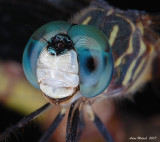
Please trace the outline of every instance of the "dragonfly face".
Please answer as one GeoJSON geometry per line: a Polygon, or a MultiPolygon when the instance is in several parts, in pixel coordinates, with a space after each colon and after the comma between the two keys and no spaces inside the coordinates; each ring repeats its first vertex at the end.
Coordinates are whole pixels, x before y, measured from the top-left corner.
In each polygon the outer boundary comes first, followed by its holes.
{"type": "Polygon", "coordinates": [[[113,59],[111,50],[107,39],[104,34],[95,28],[91,26],[83,25],[71,25],[67,23],[62,21],[52,22],[43,26],[35,32],[29,41],[24,52],[23,61],[23,65],[26,76],[31,83],[37,88],[40,88],[44,94],[45,97],[51,102],[55,104],[70,104],[79,98],[83,96],[88,97],[93,97],[98,95],[105,90],[109,83],[112,77],[113,67],[113,59]]]}
{"type": "MultiPolygon", "coordinates": [[[[144,85],[144,83],[152,79],[152,64],[154,60],[157,56],[156,51],[158,51],[155,43],[151,40],[147,40],[146,32],[150,27],[149,23],[145,21],[149,20],[151,19],[143,19],[146,18],[145,13],[141,13],[130,11],[125,12],[120,10],[115,9],[105,3],[104,4],[96,3],[87,8],[83,10],[70,21],[70,23],[84,24],[88,24],[93,26],[101,30],[108,38],[113,52],[115,69],[114,70],[113,77],[110,84],[103,94],[101,94],[104,90],[110,81],[110,75],[106,77],[102,76],[102,81],[103,87],[94,94],[95,90],[90,93],[86,93],[90,87],[89,85],[93,85],[92,89],[97,89],[92,83],[96,80],[98,80],[102,70],[97,70],[94,75],[90,73],[97,67],[98,63],[102,63],[98,69],[104,69],[104,65],[107,65],[104,61],[104,57],[96,52],[91,48],[87,46],[83,51],[77,49],[80,47],[75,47],[68,50],[61,50],[56,53],[56,48],[52,48],[55,43],[53,43],[53,38],[58,37],[59,34],[61,37],[60,41],[64,41],[64,39],[72,40],[74,46],[74,42],[78,46],[82,44],[77,42],[76,36],[80,36],[79,41],[86,39],[88,36],[81,39],[81,35],[83,37],[85,33],[81,33],[74,32],[73,38],[70,34],[70,30],[72,30],[77,26],[73,26],[69,31],[71,25],[67,26],[66,30],[62,29],[63,33],[55,31],[50,33],[50,30],[43,29],[39,29],[31,38],[27,46],[24,57],[24,61],[24,65],[24,69],[28,79],[35,87],[39,88],[39,86],[47,99],[51,102],[58,105],[59,104],[71,102],[79,98],[80,97],[75,98],[72,96],[77,96],[72,92],[81,91],[84,96],[90,98],[87,100],[96,100],[98,98],[104,99],[107,96],[118,96],[123,95],[132,94],[142,86],[144,85]],[[55,86],[49,84],[50,80],[54,81],[57,85],[58,76],[55,76],[55,78],[46,77],[45,73],[41,67],[49,68],[53,70],[58,69],[59,72],[61,69],[59,70],[58,64],[61,66],[61,61],[67,61],[67,71],[74,66],[75,68],[74,72],[70,72],[82,79],[78,79],[72,78],[74,82],[70,81],[71,86],[68,87],[74,88],[67,95],[61,90],[54,90],[55,86]],[[55,61],[59,63],[54,66],[51,66],[50,62],[55,62],[55,61]],[[45,55],[47,57],[47,61],[43,63],[45,55]],[[50,87],[50,88],[45,86],[46,80],[50,87]],[[70,63],[66,58],[71,57],[70,63]],[[89,57],[90,53],[94,59],[89,57]],[[82,89],[84,83],[86,83],[84,88],[82,89]],[[108,81],[104,80],[108,77],[108,81]],[[57,54],[55,59],[55,53],[57,54]],[[61,58],[62,54],[64,58],[61,58]],[[89,74],[89,78],[85,78],[88,76],[89,74]],[[41,79],[45,79],[42,82],[41,79]],[[93,97],[99,94],[97,97],[93,97]],[[39,81],[37,84],[37,79],[39,81]],[[50,94],[50,89],[52,90],[50,94]],[[46,31],[46,35],[44,34],[46,31]],[[82,52],[83,54],[79,54],[82,52]],[[86,62],[84,62],[84,58],[86,62]],[[55,93],[53,93],[53,89],[55,93]]],[[[69,124],[73,124],[72,119],[79,115],[77,113],[81,109],[75,109],[76,111],[73,110],[68,120],[72,122],[68,122],[68,133],[73,127],[69,124]]],[[[100,50],[103,52],[110,52],[109,48],[106,50],[100,50]]],[[[97,120],[93,112],[93,120],[97,120]]],[[[60,28],[62,27],[67,24],[61,24],[60,28]]],[[[96,32],[96,34],[91,34],[97,36],[96,41],[98,37],[96,32]]],[[[63,83],[63,86],[57,86],[66,88],[63,83]]],[[[47,75],[51,72],[47,71],[47,75]]],[[[68,73],[65,77],[69,76],[68,73]]],[[[67,82],[64,79],[63,82],[67,82]]],[[[88,105],[88,102],[85,104],[88,105]]]]}

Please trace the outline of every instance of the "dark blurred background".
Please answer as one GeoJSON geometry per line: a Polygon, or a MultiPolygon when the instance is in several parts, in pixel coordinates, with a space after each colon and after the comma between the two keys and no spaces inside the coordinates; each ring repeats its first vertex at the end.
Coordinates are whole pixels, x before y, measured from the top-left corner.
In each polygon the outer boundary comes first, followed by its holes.
{"type": "MultiPolygon", "coordinates": [[[[73,0],[0,0],[0,63],[11,61],[17,62],[21,64],[22,57],[23,51],[28,40],[34,31],[36,29],[42,25],[48,22],[56,20],[67,20],[76,13],[80,10],[88,6],[91,0],[83,0],[79,1],[73,0]]],[[[128,99],[119,99],[114,102],[115,107],[119,115],[119,119],[123,119],[128,124],[132,122],[138,125],[143,122],[145,122],[144,125],[145,126],[147,120],[155,121],[156,125],[160,125],[158,122],[160,117],[156,117],[160,115],[160,91],[159,80],[148,83],[143,91],[135,94],[133,101],[128,99]]],[[[156,5],[159,5],[158,1],[144,1],[140,3],[140,1],[111,0],[110,0],[106,1],[115,7],[126,10],[129,9],[144,11],[157,15],[160,14],[160,8],[156,5]]],[[[21,119],[23,116],[7,108],[0,103],[0,132],[4,131],[6,127],[7,127],[21,119]]],[[[35,142],[40,138],[41,132],[39,126],[35,124],[31,124],[25,128],[23,133],[18,135],[18,140],[21,142],[26,142],[31,141],[35,142]]],[[[14,137],[8,141],[18,141],[14,137]]],[[[160,131],[157,127],[152,131],[160,131]]],[[[2,82],[3,83],[0,79],[0,86],[2,82]]],[[[125,127],[126,130],[130,128],[125,127]]]]}

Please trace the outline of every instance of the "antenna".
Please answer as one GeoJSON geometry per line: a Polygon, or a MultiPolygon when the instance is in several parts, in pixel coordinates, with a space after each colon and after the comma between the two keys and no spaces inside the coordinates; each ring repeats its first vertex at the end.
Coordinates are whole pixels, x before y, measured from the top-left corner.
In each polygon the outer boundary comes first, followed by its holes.
{"type": "Polygon", "coordinates": [[[75,23],[71,24],[71,25],[67,31],[67,35],[69,31],[73,26],[78,25],[79,24],[73,24],[75,23]]]}

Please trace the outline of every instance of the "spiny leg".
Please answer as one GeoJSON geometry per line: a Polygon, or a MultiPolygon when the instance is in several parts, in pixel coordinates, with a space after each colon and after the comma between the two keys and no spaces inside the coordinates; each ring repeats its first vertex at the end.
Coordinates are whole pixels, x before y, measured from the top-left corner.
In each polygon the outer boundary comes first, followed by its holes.
{"type": "Polygon", "coordinates": [[[75,142],[76,138],[77,130],[79,119],[79,115],[80,101],[78,101],[80,100],[76,101],[73,103],[72,104],[69,111],[67,124],[66,135],[66,142],[75,142]]]}
{"type": "Polygon", "coordinates": [[[0,136],[0,141],[5,141],[10,135],[15,133],[15,131],[23,127],[35,118],[37,117],[50,107],[51,105],[52,104],[48,103],[46,104],[37,110],[33,112],[27,116],[26,116],[22,119],[16,124],[5,130],[5,132],[3,132],[0,136]]]}
{"type": "Polygon", "coordinates": [[[99,131],[106,141],[107,142],[113,142],[113,141],[112,137],[107,129],[101,120],[98,116],[93,110],[91,107],[91,106],[88,105],[87,107],[87,111],[90,116],[91,121],[93,122],[99,131]]]}
{"type": "Polygon", "coordinates": [[[40,139],[39,142],[48,142],[51,136],[60,123],[63,119],[64,115],[65,117],[66,109],[63,109],[63,107],[55,119],[47,130],[40,139]]]}

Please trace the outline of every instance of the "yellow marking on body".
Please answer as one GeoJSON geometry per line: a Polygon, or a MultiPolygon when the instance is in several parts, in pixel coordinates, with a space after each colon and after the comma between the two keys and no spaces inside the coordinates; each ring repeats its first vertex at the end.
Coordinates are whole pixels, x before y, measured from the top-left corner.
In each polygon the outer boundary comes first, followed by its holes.
{"type": "Polygon", "coordinates": [[[124,85],[126,85],[129,81],[131,79],[132,71],[135,65],[136,65],[136,61],[138,60],[134,60],[127,71],[126,75],[122,83],[124,85]]]}
{"type": "Polygon", "coordinates": [[[143,58],[140,63],[135,72],[133,77],[133,81],[137,76],[138,74],[141,70],[144,64],[145,60],[145,58],[143,58]]]}
{"type": "MultiPolygon", "coordinates": [[[[120,17],[126,21],[127,22],[128,22],[131,27],[131,28],[132,32],[131,30],[132,34],[135,30],[136,29],[135,26],[131,20],[119,14],[116,14],[116,16],[120,17]]],[[[129,47],[126,52],[128,54],[134,53],[133,52],[132,39],[132,35],[129,42],[129,47]]]]}
{"type": "Polygon", "coordinates": [[[133,53],[132,39],[132,37],[131,35],[129,42],[129,46],[126,52],[125,52],[117,59],[115,63],[115,67],[120,65],[122,63],[122,59],[123,59],[125,55],[133,53]]]}
{"type": "MultiPolygon", "coordinates": [[[[135,81],[131,86],[127,92],[126,92],[127,94],[134,93],[136,89],[137,90],[140,89],[143,85],[152,79],[152,66],[151,68],[153,61],[157,55],[157,54],[154,49],[154,46],[150,45],[151,51],[147,53],[150,53],[142,59],[141,62],[134,75],[133,78],[135,81]],[[143,74],[142,72],[139,76],[138,75],[141,70],[144,64],[145,64],[145,66],[143,70],[143,74]],[[146,62],[147,59],[147,64],[146,62]],[[137,77],[138,76],[138,79],[137,77]]],[[[143,42],[142,45],[144,44],[143,42]]]]}
{"type": "Polygon", "coordinates": [[[142,55],[142,53],[143,55],[146,50],[146,46],[143,40],[140,38],[140,50],[138,56],[138,57],[142,55]]]}
{"type": "Polygon", "coordinates": [[[144,28],[142,22],[138,22],[136,25],[140,31],[143,36],[144,33],[144,28]]]}
{"type": "Polygon", "coordinates": [[[119,66],[121,64],[122,60],[126,54],[125,53],[119,57],[116,61],[115,63],[115,67],[119,66]]]}
{"type": "Polygon", "coordinates": [[[109,41],[111,48],[117,36],[117,34],[119,30],[119,26],[118,25],[114,25],[116,26],[113,26],[113,29],[110,35],[109,40],[109,41]]]}
{"type": "Polygon", "coordinates": [[[119,17],[120,17],[130,24],[130,25],[132,29],[132,31],[135,31],[135,26],[131,20],[127,18],[122,15],[118,14],[114,14],[119,17]]]}
{"type": "MultiPolygon", "coordinates": [[[[142,60],[141,62],[138,68],[137,68],[133,77],[133,79],[135,79],[140,71],[142,67],[142,66],[144,63],[145,60],[144,59],[146,58],[141,59],[144,60],[143,62],[142,60]]],[[[152,49],[155,47],[152,47],[150,53],[150,54],[155,51],[152,49]]],[[[142,41],[142,46],[145,46],[143,42],[142,41]]],[[[145,51],[140,51],[143,52],[145,51]]]]}
{"type": "Polygon", "coordinates": [[[129,46],[126,52],[128,54],[132,54],[133,52],[133,41],[132,43],[133,38],[133,34],[132,34],[129,41],[129,46]]]}
{"type": "Polygon", "coordinates": [[[129,42],[129,46],[126,52],[117,59],[115,63],[115,67],[120,65],[122,61],[122,59],[123,59],[125,55],[133,53],[132,39],[132,34],[135,30],[135,27],[131,20],[130,20],[123,16],[119,14],[117,14],[115,15],[123,19],[128,23],[129,23],[129,24],[131,27],[131,36],[129,42]]]}
{"type": "MultiPolygon", "coordinates": [[[[140,48],[139,52],[137,56],[132,62],[128,70],[124,80],[123,80],[122,84],[125,85],[126,85],[131,78],[131,76],[133,69],[134,68],[139,57],[143,55],[146,50],[146,46],[140,37],[140,48]]],[[[133,81],[138,74],[141,69],[142,65],[140,64],[139,64],[133,76],[133,81]]]]}
{"type": "Polygon", "coordinates": [[[135,33],[135,27],[133,23],[131,23],[133,22],[128,19],[124,17],[126,21],[130,24],[131,28],[132,32],[131,30],[132,33],[130,37],[129,44],[129,46],[126,52],[128,54],[132,54],[133,52],[133,42],[132,42],[134,31],[135,33]]]}
{"type": "MultiPolygon", "coordinates": [[[[100,8],[93,8],[89,9],[91,8],[87,8],[83,10],[80,14],[81,16],[86,14],[87,13],[91,12],[92,11],[99,11],[97,10],[104,12],[104,9],[100,8]]],[[[92,18],[91,16],[87,17],[82,23],[83,25],[87,25],[90,21],[92,18]]]]}
{"type": "Polygon", "coordinates": [[[82,23],[83,25],[87,25],[90,21],[92,18],[91,16],[87,17],[82,23]]]}
{"type": "Polygon", "coordinates": [[[106,16],[112,15],[111,14],[115,11],[113,9],[109,10],[106,14],[106,16]]]}
{"type": "Polygon", "coordinates": [[[82,24],[83,20],[82,22],[79,21],[82,19],[78,17],[82,17],[87,16],[85,15],[93,11],[99,11],[103,12],[106,11],[102,8],[88,7],[84,9],[77,14],[74,15],[73,18],[72,18],[68,21],[72,23],[74,22],[78,22],[77,21],[81,23],[78,24],[82,24]]]}
{"type": "MultiPolygon", "coordinates": [[[[134,33],[136,28],[135,27],[135,26],[131,20],[119,14],[117,14],[115,15],[125,20],[131,27],[132,33],[129,40],[129,44],[128,48],[124,54],[119,57],[115,63],[115,67],[120,65],[121,64],[125,64],[121,62],[125,61],[124,60],[124,58],[125,56],[133,53],[133,47],[134,49],[133,44],[133,40],[132,42],[133,38],[133,33],[134,33]]],[[[141,41],[140,44],[140,50],[136,58],[134,59],[133,60],[129,68],[128,69],[124,79],[122,83],[124,86],[128,83],[131,78],[132,72],[134,68],[139,57],[146,51],[146,47],[144,43],[142,42],[142,38],[140,41],[141,41]]]]}
{"type": "MultiPolygon", "coordinates": [[[[126,85],[131,78],[132,71],[136,63],[136,60],[132,61],[132,62],[129,68],[130,69],[128,69],[124,79],[122,83],[124,85],[126,85]]],[[[129,42],[129,46],[126,52],[126,54],[132,54],[133,52],[133,41],[132,43],[133,36],[131,36],[129,42]]]]}

